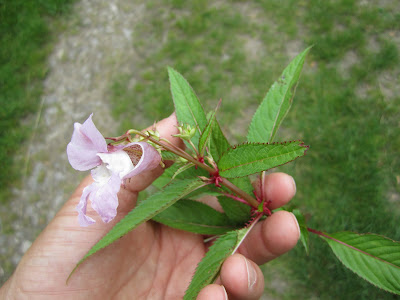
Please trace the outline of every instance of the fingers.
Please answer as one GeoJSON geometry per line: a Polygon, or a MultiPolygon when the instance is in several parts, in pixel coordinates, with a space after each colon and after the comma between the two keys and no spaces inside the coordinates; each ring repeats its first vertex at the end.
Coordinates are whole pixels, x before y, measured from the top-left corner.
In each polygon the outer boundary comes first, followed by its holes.
{"type": "Polygon", "coordinates": [[[238,254],[234,254],[225,261],[221,269],[220,278],[222,285],[212,284],[202,289],[197,298],[197,300],[210,299],[223,299],[236,300],[234,299],[247,300],[258,299],[262,296],[264,289],[264,277],[259,267],[253,262],[247,259],[242,255],[238,254]]]}
{"type": "Polygon", "coordinates": [[[273,210],[282,206],[288,203],[292,199],[296,192],[296,187],[294,179],[290,176],[284,173],[273,173],[265,176],[264,178],[263,187],[261,187],[261,180],[258,180],[253,183],[253,185],[258,196],[262,196],[261,198],[271,202],[269,208],[273,210]],[[263,191],[263,195],[261,195],[261,190],[263,191]]]}
{"type": "Polygon", "coordinates": [[[220,275],[222,284],[223,284],[228,294],[230,300],[241,299],[246,300],[255,299],[259,299],[263,293],[264,289],[264,277],[259,267],[252,261],[239,254],[234,254],[227,259],[222,266],[220,275]]]}
{"type": "Polygon", "coordinates": [[[202,289],[198,295],[196,299],[199,300],[207,300],[211,299],[216,300],[228,300],[228,296],[224,286],[216,284],[211,284],[202,289]]]}
{"type": "MultiPolygon", "coordinates": [[[[239,248],[238,252],[242,254],[234,254],[225,261],[222,267],[220,276],[223,287],[216,284],[209,285],[202,290],[197,299],[226,299],[222,292],[226,289],[229,299],[259,299],[263,293],[264,287],[264,281],[262,272],[257,265],[263,264],[287,252],[295,246],[300,236],[300,228],[294,215],[286,211],[278,211],[260,223],[256,224],[243,243],[239,248]]],[[[254,187],[259,197],[263,192],[263,198],[271,201],[270,209],[274,209],[279,208],[289,202],[296,192],[296,186],[292,177],[283,173],[274,173],[265,176],[262,189],[260,181],[254,183],[254,187]]]]}
{"type": "Polygon", "coordinates": [[[300,231],[299,226],[295,217],[292,213],[285,211],[278,211],[263,221],[255,225],[253,229],[246,238],[243,244],[239,248],[239,252],[260,265],[265,263],[287,252],[295,246],[300,236],[300,231]]]}
{"type": "MultiPolygon", "coordinates": [[[[257,224],[255,226],[239,249],[239,252],[258,264],[263,264],[285,253],[295,246],[300,236],[300,228],[294,215],[285,211],[278,211],[264,221],[257,224]]],[[[287,204],[296,193],[296,186],[292,177],[283,173],[273,173],[265,176],[262,188],[260,180],[254,183],[255,190],[258,195],[264,194],[262,198],[271,201],[270,208],[275,209],[287,204]]]]}

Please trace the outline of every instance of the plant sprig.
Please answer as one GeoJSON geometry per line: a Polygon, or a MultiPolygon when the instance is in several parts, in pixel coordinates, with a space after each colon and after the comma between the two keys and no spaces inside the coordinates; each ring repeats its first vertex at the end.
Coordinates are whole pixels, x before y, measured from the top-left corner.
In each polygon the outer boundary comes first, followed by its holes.
{"type": "MultiPolygon", "coordinates": [[[[167,159],[174,158],[177,162],[176,167],[167,170],[158,182],[168,182],[168,185],[159,185],[160,191],[144,200],[123,219],[83,257],[74,270],[85,260],[98,251],[112,243],[142,223],[150,219],[172,227],[201,234],[214,234],[219,236],[204,258],[199,264],[184,299],[194,299],[203,287],[212,282],[217,276],[224,260],[230,255],[235,252],[248,233],[259,220],[274,213],[269,209],[270,199],[264,199],[253,193],[248,176],[258,173],[263,178],[265,171],[290,162],[306,154],[308,147],[301,141],[295,141],[279,143],[274,141],[277,132],[292,104],[294,95],[309,47],[293,59],[267,93],[253,117],[249,127],[246,143],[231,146],[217,122],[216,113],[220,105],[207,117],[195,93],[184,77],[172,68],[168,68],[171,91],[179,124],[179,134],[175,135],[183,140],[188,146],[186,150],[176,147],[167,140],[160,138],[155,130],[143,132],[131,128],[122,136],[110,139],[113,146],[118,146],[139,141],[146,142],[153,146],[167,159]],[[225,213],[218,212],[210,207],[195,201],[177,201],[181,199],[193,200],[204,194],[217,196],[225,213]]],[[[305,219],[299,210],[292,210],[300,224],[301,240],[308,254],[308,234],[312,233],[321,237],[332,249],[335,254],[344,265],[369,282],[387,291],[400,295],[400,243],[371,233],[363,235],[347,232],[341,232],[329,234],[307,227],[305,219]]]]}

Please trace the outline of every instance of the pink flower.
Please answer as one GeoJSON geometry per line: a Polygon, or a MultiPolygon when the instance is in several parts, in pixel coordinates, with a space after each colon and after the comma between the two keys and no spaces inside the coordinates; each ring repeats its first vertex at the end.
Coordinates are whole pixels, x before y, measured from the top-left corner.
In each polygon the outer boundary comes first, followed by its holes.
{"type": "Polygon", "coordinates": [[[84,171],[92,169],[91,174],[94,182],[84,189],[79,203],[76,208],[78,212],[78,219],[81,226],[87,226],[96,222],[86,214],[87,201],[90,200],[92,208],[99,214],[104,222],[109,222],[116,216],[118,204],[118,199],[117,194],[120,189],[121,184],[127,179],[139,174],[145,170],[150,170],[156,168],[162,159],[155,148],[144,142],[136,142],[125,145],[113,146],[108,147],[105,140],[92,121],[92,114],[83,124],[75,123],[74,130],[71,141],[67,147],[68,160],[73,168],[80,171],[84,171]]]}

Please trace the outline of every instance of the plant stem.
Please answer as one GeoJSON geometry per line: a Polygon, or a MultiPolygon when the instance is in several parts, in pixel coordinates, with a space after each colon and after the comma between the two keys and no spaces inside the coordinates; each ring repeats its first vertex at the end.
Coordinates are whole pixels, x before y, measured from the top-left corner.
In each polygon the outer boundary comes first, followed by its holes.
{"type": "Polygon", "coordinates": [[[237,201],[245,204],[249,206],[252,206],[245,200],[244,200],[241,198],[234,195],[232,195],[228,193],[221,193],[225,196],[228,197],[237,201]]]}
{"type": "Polygon", "coordinates": [[[188,140],[189,145],[193,148],[198,158],[199,156],[200,158],[200,154],[197,150],[195,146],[191,140],[188,140]]]}
{"type": "MultiPolygon", "coordinates": [[[[127,134],[135,134],[139,135],[164,148],[164,149],[184,158],[200,168],[202,168],[212,175],[218,174],[218,170],[211,167],[206,164],[202,163],[184,151],[180,149],[172,146],[157,140],[145,133],[133,129],[127,130],[127,134]]],[[[258,208],[259,204],[257,200],[236,186],[225,178],[221,177],[222,180],[221,183],[223,185],[239,196],[243,199],[247,201],[253,208],[258,208]]]]}
{"type": "Polygon", "coordinates": [[[207,165],[202,163],[198,161],[193,157],[182,150],[178,150],[171,146],[155,139],[145,133],[135,130],[131,129],[127,132],[130,134],[135,134],[139,135],[164,148],[164,149],[184,158],[199,167],[204,169],[211,174],[215,174],[216,170],[207,165]]]}
{"type": "Polygon", "coordinates": [[[239,188],[233,184],[228,180],[227,179],[222,177],[222,179],[221,184],[225,186],[243,199],[247,201],[252,207],[257,208],[258,208],[259,204],[257,200],[239,188]]]}
{"type": "Polygon", "coordinates": [[[322,236],[327,237],[324,233],[321,232],[311,228],[307,227],[307,231],[308,231],[315,234],[322,236]]]}

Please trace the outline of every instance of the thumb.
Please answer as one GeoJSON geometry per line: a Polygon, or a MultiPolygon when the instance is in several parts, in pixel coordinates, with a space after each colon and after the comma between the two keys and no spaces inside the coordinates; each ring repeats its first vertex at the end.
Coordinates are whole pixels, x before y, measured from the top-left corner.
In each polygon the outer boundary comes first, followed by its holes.
{"type": "MultiPolygon", "coordinates": [[[[64,205],[45,229],[40,235],[30,251],[35,249],[37,245],[41,245],[40,241],[45,240],[47,244],[50,240],[56,242],[63,236],[68,236],[70,240],[76,242],[69,244],[72,247],[81,242],[85,244],[85,247],[81,246],[79,251],[74,252],[72,260],[76,262],[76,258],[81,258],[84,253],[103,236],[131,210],[136,203],[138,192],[143,190],[153,182],[163,171],[161,167],[157,167],[156,169],[144,172],[138,176],[132,177],[132,180],[123,188],[118,192],[119,203],[117,215],[110,223],[103,223],[89,204],[87,207],[87,213],[97,219],[95,224],[88,227],[81,227],[78,222],[76,207],[79,202],[81,196],[84,188],[93,182],[91,176],[87,176],[81,183],[68,201],[64,205]]],[[[160,136],[167,139],[176,146],[183,146],[183,142],[178,138],[170,136],[178,133],[176,116],[174,112],[173,114],[155,124],[156,128],[160,132],[160,136]]]]}
{"type": "MultiPolygon", "coordinates": [[[[178,124],[175,113],[173,113],[168,117],[147,128],[143,131],[156,129],[159,133],[161,138],[167,139],[169,141],[174,145],[181,148],[184,148],[184,142],[179,138],[171,136],[179,132],[177,128],[178,124]]],[[[163,170],[161,166],[155,167],[155,169],[143,172],[138,175],[132,177],[126,184],[125,189],[130,192],[138,192],[142,191],[148,187],[152,182],[162,174],[163,170]]]]}

